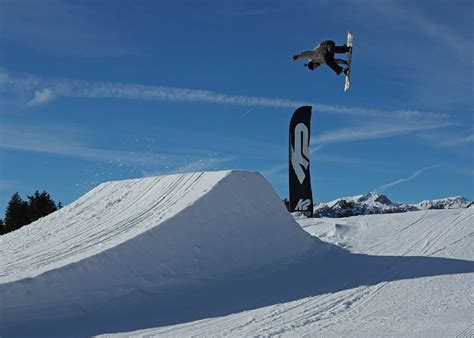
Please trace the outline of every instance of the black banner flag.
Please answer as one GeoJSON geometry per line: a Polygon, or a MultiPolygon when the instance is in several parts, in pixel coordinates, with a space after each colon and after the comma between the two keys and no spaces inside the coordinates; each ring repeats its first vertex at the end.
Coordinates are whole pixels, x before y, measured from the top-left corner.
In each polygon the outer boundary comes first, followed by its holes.
{"type": "Polygon", "coordinates": [[[310,174],[310,153],[309,149],[310,137],[310,132],[311,106],[302,106],[295,111],[290,121],[289,138],[289,212],[301,212],[308,216],[312,216],[313,212],[313,203],[310,174]]]}

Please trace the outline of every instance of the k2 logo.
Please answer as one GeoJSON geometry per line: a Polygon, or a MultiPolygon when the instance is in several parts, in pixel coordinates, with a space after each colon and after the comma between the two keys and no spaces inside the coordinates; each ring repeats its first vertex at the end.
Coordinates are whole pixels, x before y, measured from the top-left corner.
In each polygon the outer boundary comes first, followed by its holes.
{"type": "Polygon", "coordinates": [[[295,211],[308,211],[309,206],[311,205],[311,201],[308,199],[304,200],[302,199],[300,199],[297,204],[295,208],[295,211]]]}
{"type": "Polygon", "coordinates": [[[295,126],[294,135],[294,146],[291,147],[291,163],[293,168],[301,185],[306,177],[305,173],[303,169],[307,169],[309,165],[309,133],[308,129],[305,124],[301,123],[295,126]]]}

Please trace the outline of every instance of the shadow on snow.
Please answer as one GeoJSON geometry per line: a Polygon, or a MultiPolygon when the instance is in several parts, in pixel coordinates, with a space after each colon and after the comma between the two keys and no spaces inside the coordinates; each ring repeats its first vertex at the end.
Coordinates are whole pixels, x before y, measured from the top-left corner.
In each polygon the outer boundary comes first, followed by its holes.
{"type": "Polygon", "coordinates": [[[420,256],[373,256],[362,254],[355,254],[331,244],[324,243],[322,249],[320,244],[301,260],[277,269],[255,272],[225,280],[210,282],[205,285],[189,288],[176,288],[158,293],[147,293],[137,289],[126,296],[93,311],[73,320],[55,321],[51,323],[29,323],[27,331],[21,333],[16,330],[15,334],[24,335],[41,332],[48,336],[58,335],[64,337],[67,331],[73,336],[89,336],[104,333],[122,332],[183,323],[206,318],[222,316],[271,305],[293,301],[303,298],[386,282],[433,276],[468,273],[474,272],[474,261],[420,256]]]}

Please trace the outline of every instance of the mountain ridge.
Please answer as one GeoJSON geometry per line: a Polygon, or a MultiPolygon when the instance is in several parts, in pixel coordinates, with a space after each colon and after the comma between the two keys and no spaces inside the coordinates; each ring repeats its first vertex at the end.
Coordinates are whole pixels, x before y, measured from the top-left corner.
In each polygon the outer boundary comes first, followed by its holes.
{"type": "Polygon", "coordinates": [[[365,194],[347,197],[343,197],[326,203],[318,203],[314,205],[313,212],[313,217],[326,217],[335,218],[374,214],[401,213],[412,211],[440,209],[445,209],[468,208],[473,206],[473,202],[461,196],[449,197],[440,199],[428,200],[424,200],[418,203],[401,203],[393,202],[385,195],[374,192],[370,192],[365,194]]]}

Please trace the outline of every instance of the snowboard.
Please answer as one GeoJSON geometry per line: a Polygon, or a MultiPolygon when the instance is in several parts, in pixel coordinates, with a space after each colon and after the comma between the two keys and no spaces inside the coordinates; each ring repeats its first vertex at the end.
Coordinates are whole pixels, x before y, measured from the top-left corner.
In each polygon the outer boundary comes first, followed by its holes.
{"type": "MultiPolygon", "coordinates": [[[[344,90],[345,92],[349,89],[350,85],[351,64],[352,60],[352,50],[349,52],[347,52],[347,63],[348,73],[345,78],[345,83],[344,90]]],[[[353,36],[352,32],[349,31],[347,37],[347,46],[353,47],[353,36]]]]}

